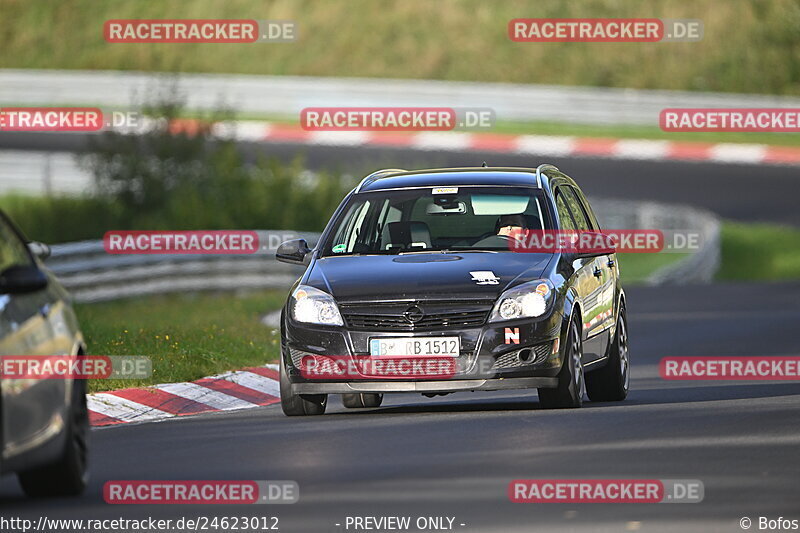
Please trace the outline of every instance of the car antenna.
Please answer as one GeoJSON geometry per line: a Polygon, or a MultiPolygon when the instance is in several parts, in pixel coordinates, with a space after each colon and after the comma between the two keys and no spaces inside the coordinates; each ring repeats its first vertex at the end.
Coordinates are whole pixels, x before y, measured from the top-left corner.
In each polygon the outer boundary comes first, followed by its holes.
{"type": "Polygon", "coordinates": [[[484,168],[488,167],[487,163],[484,161],[483,160],[482,167],[483,168],[484,168]]]}

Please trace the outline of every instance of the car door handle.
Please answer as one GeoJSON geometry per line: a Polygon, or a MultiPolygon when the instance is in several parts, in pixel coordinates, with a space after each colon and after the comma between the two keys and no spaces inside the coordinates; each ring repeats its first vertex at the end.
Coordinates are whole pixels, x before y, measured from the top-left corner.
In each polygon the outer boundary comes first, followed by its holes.
{"type": "Polygon", "coordinates": [[[600,271],[599,267],[595,267],[593,274],[596,277],[600,277],[602,274],[601,269],[600,271]]]}
{"type": "Polygon", "coordinates": [[[615,261],[613,259],[609,259],[607,263],[607,266],[611,268],[613,268],[615,265],[615,261]]]}

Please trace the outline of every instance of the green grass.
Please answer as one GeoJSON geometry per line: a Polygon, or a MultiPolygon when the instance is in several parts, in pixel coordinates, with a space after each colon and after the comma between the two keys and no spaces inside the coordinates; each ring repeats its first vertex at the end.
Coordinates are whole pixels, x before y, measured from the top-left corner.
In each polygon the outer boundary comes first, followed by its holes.
{"type": "Polygon", "coordinates": [[[121,2],[98,2],[94,0],[0,0],[0,68],[120,69],[125,70],[434,79],[785,94],[800,94],[800,5],[794,0],[698,0],[690,3],[683,0],[511,0],[492,2],[481,0],[328,0],[324,2],[309,0],[190,0],[121,2]],[[694,43],[514,43],[507,37],[507,24],[511,18],[553,18],[630,17],[692,18],[704,20],[704,40],[694,43]],[[164,18],[202,19],[245,18],[297,21],[300,39],[287,44],[108,44],[101,35],[104,20],[164,18]]]}
{"type": "Polygon", "coordinates": [[[275,362],[279,354],[279,333],[261,323],[260,318],[266,313],[280,308],[286,296],[286,291],[262,291],[240,296],[229,293],[203,293],[154,296],[104,303],[76,305],[76,310],[87,342],[89,355],[141,355],[151,357],[154,375],[148,380],[95,380],[90,383],[90,391],[111,390],[159,383],[189,381],[229,370],[275,362]]]}
{"type": "Polygon", "coordinates": [[[118,207],[103,199],[80,195],[65,195],[42,196],[25,193],[10,193],[0,196],[0,207],[30,239],[52,244],[91,239],[100,239],[108,229],[121,229],[123,219],[118,207]]]}
{"type": "MultiPolygon", "coordinates": [[[[800,229],[792,227],[772,224],[746,223],[723,221],[721,231],[721,266],[716,276],[716,280],[767,281],[790,280],[800,279],[800,229]]],[[[684,258],[688,254],[666,253],[656,254],[619,254],[620,272],[624,283],[629,284],[641,283],[657,269],[684,258]]]]}
{"type": "Polygon", "coordinates": [[[725,222],[722,227],[722,246],[721,267],[717,275],[718,280],[751,280],[764,281],[800,279],[800,229],[791,227],[768,224],[748,224],[725,222]]]}

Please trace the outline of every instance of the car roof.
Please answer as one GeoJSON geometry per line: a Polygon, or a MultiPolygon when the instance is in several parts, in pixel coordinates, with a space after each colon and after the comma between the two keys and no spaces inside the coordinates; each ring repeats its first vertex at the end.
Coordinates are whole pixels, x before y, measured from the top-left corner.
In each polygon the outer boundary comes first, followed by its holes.
{"type": "MultiPolygon", "coordinates": [[[[382,190],[424,187],[455,186],[474,186],[478,185],[497,186],[519,186],[539,188],[537,182],[536,169],[507,167],[468,167],[466,168],[449,168],[408,171],[393,169],[378,171],[365,178],[356,189],[357,193],[382,190]]],[[[548,177],[542,172],[542,183],[548,177]]],[[[555,170],[556,167],[548,167],[555,170]]]]}

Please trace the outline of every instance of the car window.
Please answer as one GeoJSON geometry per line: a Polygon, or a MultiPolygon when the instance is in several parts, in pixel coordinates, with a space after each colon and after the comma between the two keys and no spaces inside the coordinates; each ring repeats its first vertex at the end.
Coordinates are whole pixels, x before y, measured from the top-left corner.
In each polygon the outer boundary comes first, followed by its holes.
{"type": "Polygon", "coordinates": [[[340,226],[335,235],[332,242],[332,249],[338,252],[343,252],[352,253],[358,238],[360,234],[364,219],[369,210],[370,202],[366,202],[353,204],[349,207],[346,219],[347,223],[340,226]]]}
{"type": "Polygon", "coordinates": [[[581,199],[581,197],[575,189],[575,187],[566,187],[567,191],[567,203],[572,214],[580,230],[589,230],[593,229],[592,222],[586,210],[586,206],[581,199]]]}
{"type": "Polygon", "coordinates": [[[575,223],[565,199],[564,187],[558,187],[556,194],[556,206],[562,230],[573,230],[577,229],[575,223]]]}
{"type": "Polygon", "coordinates": [[[595,230],[601,230],[598,220],[589,203],[585,196],[581,190],[575,187],[570,187],[575,196],[582,207],[584,211],[587,216],[590,226],[595,230]]]}
{"type": "Polygon", "coordinates": [[[564,186],[559,188],[563,193],[564,198],[575,222],[577,230],[587,231],[592,229],[585,212],[583,208],[578,200],[572,188],[564,186]]]}
{"type": "Polygon", "coordinates": [[[523,229],[544,229],[552,227],[546,215],[541,191],[525,187],[452,187],[453,192],[433,192],[439,188],[427,187],[418,189],[378,191],[356,195],[335,225],[330,243],[323,247],[323,255],[339,255],[349,253],[398,253],[411,251],[488,249],[509,252],[509,241],[499,235],[515,226],[523,229]]]}
{"type": "Polygon", "coordinates": [[[0,217],[0,272],[4,271],[11,266],[27,266],[33,263],[31,256],[26,246],[7,222],[0,217]]]}

